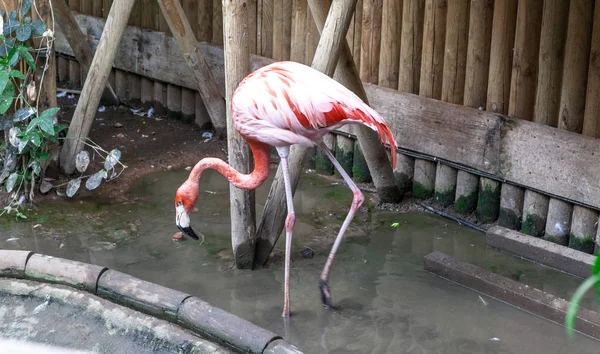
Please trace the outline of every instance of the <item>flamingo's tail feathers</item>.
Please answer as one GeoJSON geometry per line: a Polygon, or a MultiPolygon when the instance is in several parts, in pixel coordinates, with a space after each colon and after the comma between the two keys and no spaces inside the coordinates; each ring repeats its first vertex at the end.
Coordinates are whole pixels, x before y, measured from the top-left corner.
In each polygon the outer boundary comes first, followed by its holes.
{"type": "Polygon", "coordinates": [[[396,154],[397,148],[397,143],[393,133],[384,121],[382,117],[380,116],[374,111],[367,113],[358,110],[357,113],[358,118],[378,133],[380,139],[383,144],[388,144],[391,150],[392,164],[393,168],[396,168],[397,158],[396,154]]]}

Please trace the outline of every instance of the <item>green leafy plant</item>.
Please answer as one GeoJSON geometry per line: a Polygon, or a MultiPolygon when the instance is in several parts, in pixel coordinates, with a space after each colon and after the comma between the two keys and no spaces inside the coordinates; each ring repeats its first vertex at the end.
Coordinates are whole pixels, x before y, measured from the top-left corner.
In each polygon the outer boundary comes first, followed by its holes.
{"type": "Polygon", "coordinates": [[[592,268],[592,276],[586,279],[577,289],[573,295],[567,311],[565,322],[566,331],[568,336],[572,337],[574,332],[576,315],[582,298],[592,287],[595,287],[596,299],[600,305],[600,254],[596,258],[592,268]]]}

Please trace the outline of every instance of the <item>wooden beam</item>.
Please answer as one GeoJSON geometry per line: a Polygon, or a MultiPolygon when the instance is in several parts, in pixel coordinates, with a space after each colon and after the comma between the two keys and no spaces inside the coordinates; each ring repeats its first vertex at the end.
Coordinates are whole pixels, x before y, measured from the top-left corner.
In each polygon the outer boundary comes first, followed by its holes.
{"type": "Polygon", "coordinates": [[[185,15],[183,8],[178,0],[158,0],[162,12],[166,19],[170,29],[178,44],[181,52],[187,64],[191,69],[194,77],[197,83],[197,88],[201,95],[214,127],[218,134],[224,134],[227,126],[226,117],[225,102],[220,94],[214,79],[211,74],[211,71],[206,62],[202,50],[198,45],[193,31],[185,15]]]}
{"type": "MultiPolygon", "coordinates": [[[[335,0],[331,6],[328,17],[327,14],[329,6],[327,2],[322,2],[323,7],[319,6],[319,0],[309,0],[309,5],[317,26],[323,29],[312,67],[330,76],[334,74],[336,66],[341,67],[342,63],[338,64],[338,58],[343,47],[349,52],[345,38],[357,0],[335,0]]],[[[283,229],[285,218],[287,212],[283,176],[283,172],[280,166],[272,184],[257,232],[257,241],[254,265],[263,265],[267,260],[283,229]]],[[[303,163],[309,149],[294,144],[291,149],[289,159],[291,183],[294,192],[300,178],[303,163]]]]}
{"type": "Polygon", "coordinates": [[[72,119],[60,156],[61,167],[68,175],[75,171],[75,157],[82,150],[84,145],[83,140],[88,136],[98,108],[102,93],[96,88],[105,87],[129,16],[136,0],[124,0],[113,3],[95,55],[90,66],[89,74],[84,84],[80,98],[72,119]]]}
{"type": "MultiPolygon", "coordinates": [[[[227,109],[227,127],[228,161],[233,168],[242,173],[251,173],[253,164],[250,150],[244,138],[236,131],[231,118],[231,98],[239,83],[250,73],[250,51],[247,24],[249,15],[246,3],[239,1],[223,1],[223,22],[224,34],[226,38],[224,53],[225,78],[227,109]]],[[[255,194],[253,190],[247,190],[239,189],[230,184],[230,204],[232,245],[237,268],[244,269],[252,269],[254,258],[256,229],[255,210],[255,194]]]]}
{"type": "MultiPolygon", "coordinates": [[[[81,65],[83,71],[88,72],[92,62],[94,52],[90,45],[87,41],[85,36],[80,29],[74,16],[64,0],[53,0],[53,6],[54,14],[56,21],[60,28],[59,29],[64,35],[70,46],[73,50],[72,54],[76,57],[81,65]]],[[[101,98],[102,103],[106,105],[118,105],[120,101],[116,93],[108,82],[101,98]]]]}

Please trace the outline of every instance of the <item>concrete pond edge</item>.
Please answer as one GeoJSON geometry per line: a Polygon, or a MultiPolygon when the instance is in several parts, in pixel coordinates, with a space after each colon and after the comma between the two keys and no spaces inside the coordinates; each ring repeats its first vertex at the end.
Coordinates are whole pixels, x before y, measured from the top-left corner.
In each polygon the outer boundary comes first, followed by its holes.
{"type": "MultiPolygon", "coordinates": [[[[424,256],[424,269],[443,278],[496,299],[507,303],[518,308],[534,314],[563,326],[569,303],[569,301],[516,281],[491,272],[438,251],[435,251],[424,256]]],[[[575,322],[575,330],[600,341],[600,325],[597,312],[584,308],[579,308],[575,322]]]]}
{"type": "Polygon", "coordinates": [[[137,278],[127,274],[101,266],[20,250],[0,250],[0,277],[34,280],[40,282],[66,285],[95,295],[110,301],[183,327],[203,337],[217,342],[237,351],[247,353],[267,353],[271,354],[286,353],[302,353],[299,349],[284,340],[278,335],[228,312],[213,306],[194,296],[137,278]]]}
{"type": "Polygon", "coordinates": [[[488,246],[531,261],[580,277],[586,278],[592,275],[592,267],[596,256],[561,245],[536,237],[506,228],[498,226],[490,227],[486,234],[486,242],[488,246]]]}

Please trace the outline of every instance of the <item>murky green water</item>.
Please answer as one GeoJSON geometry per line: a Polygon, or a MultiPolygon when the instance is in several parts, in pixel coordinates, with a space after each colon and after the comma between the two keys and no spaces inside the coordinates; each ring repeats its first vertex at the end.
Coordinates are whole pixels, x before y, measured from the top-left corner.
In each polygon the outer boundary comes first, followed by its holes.
{"type": "MultiPolygon", "coordinates": [[[[152,174],[137,182],[130,192],[132,203],[119,205],[97,204],[90,201],[72,201],[43,206],[25,223],[3,222],[0,226],[0,248],[33,250],[42,253],[107,266],[147,280],[196,295],[213,304],[278,333],[307,352],[320,353],[600,353],[600,343],[580,335],[572,340],[566,338],[563,327],[449,282],[424,271],[422,257],[435,249],[567,299],[582,280],[488,249],[482,234],[435,216],[419,213],[402,214],[378,211],[360,212],[340,250],[332,271],[330,282],[335,310],[326,311],[321,308],[317,280],[335,234],[351,200],[351,193],[343,186],[332,186],[330,182],[313,175],[304,176],[295,199],[298,220],[295,234],[291,288],[292,317],[286,323],[281,317],[283,273],[281,258],[281,239],[273,262],[269,268],[252,271],[237,271],[232,265],[229,234],[228,184],[219,174],[209,172],[204,175],[201,186],[202,193],[192,218],[192,225],[208,237],[203,245],[191,241],[173,242],[169,237],[176,232],[172,199],[176,188],[187,177],[187,171],[152,174]],[[300,251],[303,247],[310,247],[317,251],[313,259],[301,258],[300,251]],[[400,223],[396,229],[389,226],[394,222],[400,223]]],[[[270,182],[257,190],[258,211],[261,211],[270,182]]],[[[593,300],[588,296],[583,305],[593,308],[593,300]]]]}

